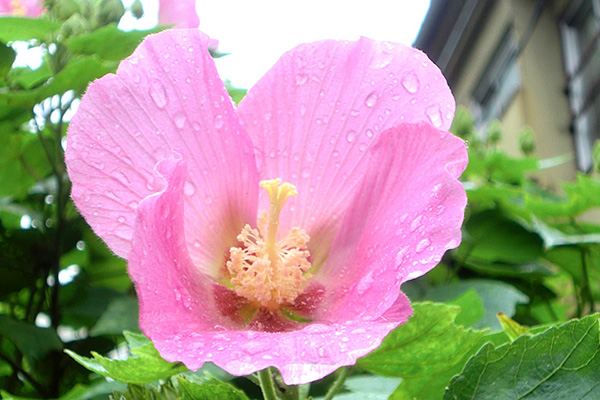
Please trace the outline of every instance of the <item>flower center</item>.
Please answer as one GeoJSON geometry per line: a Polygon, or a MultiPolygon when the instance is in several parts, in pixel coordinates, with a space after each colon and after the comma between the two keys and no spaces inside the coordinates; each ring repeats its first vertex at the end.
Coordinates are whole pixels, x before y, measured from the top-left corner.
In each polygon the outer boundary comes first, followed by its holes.
{"type": "Polygon", "coordinates": [[[258,218],[258,229],[254,229],[246,224],[236,239],[244,246],[230,248],[230,260],[226,264],[231,277],[231,284],[235,286],[235,293],[261,306],[271,310],[277,309],[284,304],[291,304],[304,289],[310,274],[304,274],[311,268],[311,264],[308,260],[310,253],[307,249],[309,237],[304,230],[297,227],[292,228],[284,238],[277,242],[277,234],[281,209],[288,198],[297,195],[296,187],[286,182],[280,185],[281,179],[260,181],[260,186],[267,191],[270,201],[270,212],[263,211],[258,218]]]}

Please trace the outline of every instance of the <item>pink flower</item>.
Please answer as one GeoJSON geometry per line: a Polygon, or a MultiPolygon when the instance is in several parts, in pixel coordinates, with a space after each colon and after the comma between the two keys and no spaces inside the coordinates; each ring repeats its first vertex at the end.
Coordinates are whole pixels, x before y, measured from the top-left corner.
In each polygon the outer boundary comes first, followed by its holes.
{"type": "Polygon", "coordinates": [[[196,12],[195,6],[196,0],[159,0],[159,25],[174,25],[178,28],[197,28],[199,25],[199,18],[196,12]]]}
{"type": "Polygon", "coordinates": [[[466,196],[458,178],[468,162],[464,142],[446,131],[454,115],[454,100],[441,73],[423,53],[405,46],[362,38],[358,42],[325,41],[302,45],[283,55],[273,68],[250,90],[237,109],[233,105],[207,51],[208,36],[193,30],[170,30],[147,38],[116,72],[92,83],[70,125],[66,157],[73,186],[72,198],[88,222],[117,255],[128,259],[128,268],[140,299],[140,326],[166,360],[183,362],[192,371],[211,361],[234,375],[247,374],[274,365],[289,385],[314,381],[378,348],[383,338],[412,314],[408,299],[399,290],[402,282],[420,276],[436,265],[446,250],[458,246],[466,196]]]}
{"type": "Polygon", "coordinates": [[[40,16],[44,10],[41,6],[42,0],[0,0],[0,15],[11,15],[21,17],[30,17],[35,18],[40,16]]]}

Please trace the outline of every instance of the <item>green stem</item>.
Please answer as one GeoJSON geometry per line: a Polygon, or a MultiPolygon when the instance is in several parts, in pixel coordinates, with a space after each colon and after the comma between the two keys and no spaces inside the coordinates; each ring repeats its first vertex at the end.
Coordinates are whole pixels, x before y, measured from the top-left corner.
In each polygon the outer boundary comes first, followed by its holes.
{"type": "Polygon", "coordinates": [[[261,389],[265,400],[277,400],[277,397],[275,391],[271,370],[271,368],[266,368],[266,369],[259,371],[258,374],[261,389]]]}
{"type": "Polygon", "coordinates": [[[350,367],[341,367],[340,372],[333,385],[329,390],[323,400],[329,400],[333,399],[336,394],[342,389],[344,383],[350,372],[350,367]]]}

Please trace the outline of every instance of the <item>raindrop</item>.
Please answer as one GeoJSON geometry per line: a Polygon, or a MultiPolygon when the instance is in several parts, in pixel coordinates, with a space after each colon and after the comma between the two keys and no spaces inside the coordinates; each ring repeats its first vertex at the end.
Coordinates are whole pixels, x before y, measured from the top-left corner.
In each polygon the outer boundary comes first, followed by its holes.
{"type": "Polygon", "coordinates": [[[444,212],[445,208],[443,205],[438,205],[436,209],[436,214],[440,215],[444,212]]]}
{"type": "Polygon", "coordinates": [[[414,232],[421,224],[423,217],[424,216],[420,215],[413,220],[410,226],[411,233],[412,232],[414,232]]]}
{"type": "Polygon", "coordinates": [[[49,195],[45,196],[44,202],[48,205],[51,205],[52,204],[54,199],[52,195],[49,195]]]}
{"type": "Polygon", "coordinates": [[[153,79],[151,82],[149,91],[150,95],[156,106],[162,109],[167,105],[168,100],[167,96],[166,91],[162,83],[157,79],[153,79]]]}
{"type": "Polygon", "coordinates": [[[173,116],[173,117],[175,124],[179,129],[183,129],[184,126],[186,121],[186,117],[183,113],[179,112],[173,116]]]}
{"type": "Polygon", "coordinates": [[[372,130],[371,129],[367,129],[366,132],[367,137],[373,137],[373,135],[374,135],[372,130]]]}
{"type": "Polygon", "coordinates": [[[192,196],[195,192],[195,188],[193,184],[191,182],[187,181],[186,181],[184,185],[184,194],[188,196],[192,196]]]}
{"type": "Polygon", "coordinates": [[[85,250],[86,246],[86,243],[84,241],[80,240],[76,243],[76,246],[77,250],[81,251],[85,250]]]}
{"type": "Polygon", "coordinates": [[[357,135],[355,131],[351,130],[347,132],[346,139],[349,144],[350,143],[354,142],[354,139],[355,141],[357,135]]]}
{"type": "Polygon", "coordinates": [[[192,127],[194,131],[200,131],[201,127],[201,125],[197,122],[193,122],[192,127]]]}
{"type": "Polygon", "coordinates": [[[214,122],[215,128],[220,129],[222,128],[224,124],[224,120],[222,115],[217,115],[215,118],[214,122]]]}
{"type": "Polygon", "coordinates": [[[419,83],[418,77],[412,72],[408,74],[403,78],[401,83],[404,88],[408,93],[412,94],[416,93],[419,89],[420,81],[419,83]]]}
{"type": "Polygon", "coordinates": [[[297,74],[296,77],[296,85],[304,85],[308,80],[308,75],[304,74],[297,74]]]}
{"type": "Polygon", "coordinates": [[[354,117],[360,116],[358,115],[360,114],[358,110],[354,109],[350,110],[349,114],[354,117]]]}
{"type": "Polygon", "coordinates": [[[436,104],[434,105],[428,106],[425,111],[429,119],[434,126],[440,128],[443,122],[440,107],[440,106],[436,104]]]}
{"type": "Polygon", "coordinates": [[[368,107],[372,107],[376,104],[377,100],[377,96],[376,92],[373,92],[367,96],[365,100],[365,105],[368,107]]]}
{"type": "Polygon", "coordinates": [[[377,69],[380,69],[385,67],[388,66],[393,59],[393,55],[391,53],[387,52],[380,52],[382,53],[377,53],[374,58],[374,62],[373,67],[377,69]]]}
{"type": "Polygon", "coordinates": [[[137,84],[138,83],[141,81],[141,77],[139,73],[134,69],[132,69],[132,78],[133,82],[137,84]]]}
{"type": "Polygon", "coordinates": [[[367,148],[368,147],[366,143],[361,143],[359,146],[359,150],[362,152],[364,152],[367,148]]]}
{"type": "Polygon", "coordinates": [[[418,243],[415,250],[419,253],[423,251],[431,244],[431,240],[427,238],[425,238],[418,243]]]}
{"type": "Polygon", "coordinates": [[[332,152],[332,156],[334,157],[338,157],[339,156],[339,152],[336,150],[332,152]]]}
{"type": "Polygon", "coordinates": [[[304,116],[306,112],[306,105],[303,103],[301,104],[300,105],[299,111],[301,116],[304,116]]]}
{"type": "Polygon", "coordinates": [[[119,216],[117,219],[118,222],[121,223],[125,223],[126,219],[124,216],[119,216]]]}
{"type": "Polygon", "coordinates": [[[407,247],[403,248],[396,254],[396,265],[401,265],[403,262],[407,252],[407,247]]]}
{"type": "Polygon", "coordinates": [[[302,178],[306,178],[305,179],[309,177],[310,175],[310,173],[309,168],[304,168],[301,172],[301,174],[302,178]]]}

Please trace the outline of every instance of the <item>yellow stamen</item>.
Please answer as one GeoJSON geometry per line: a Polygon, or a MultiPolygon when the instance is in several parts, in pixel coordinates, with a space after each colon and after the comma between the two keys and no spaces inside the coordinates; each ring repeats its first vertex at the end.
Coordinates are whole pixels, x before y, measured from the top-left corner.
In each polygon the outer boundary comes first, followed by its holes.
{"type": "Polygon", "coordinates": [[[285,238],[277,241],[280,213],[283,206],[289,197],[297,195],[296,187],[286,182],[280,185],[281,179],[260,181],[260,186],[267,191],[270,201],[270,208],[269,213],[263,212],[258,217],[258,230],[246,225],[237,238],[244,247],[231,247],[230,252],[230,259],[227,263],[227,268],[231,275],[231,284],[235,286],[235,292],[260,306],[273,310],[278,309],[281,304],[291,304],[304,289],[305,284],[310,275],[305,273],[312,267],[308,260],[310,253],[307,249],[309,237],[304,230],[297,227],[292,228],[285,238]]]}

